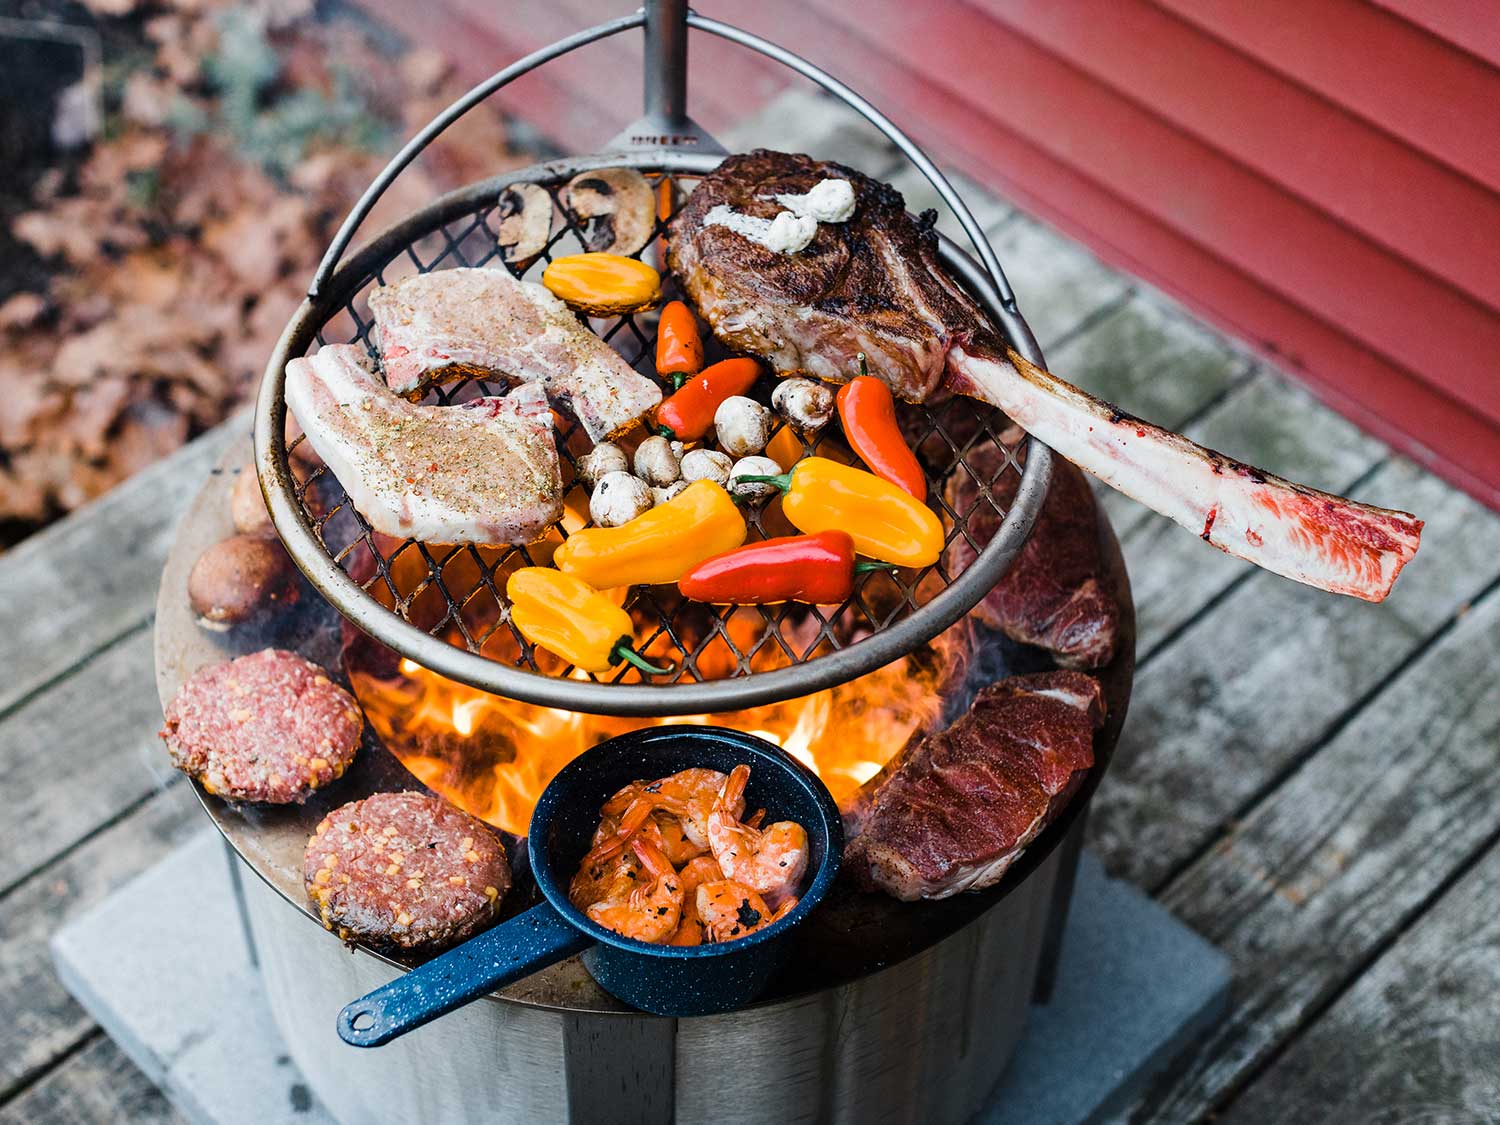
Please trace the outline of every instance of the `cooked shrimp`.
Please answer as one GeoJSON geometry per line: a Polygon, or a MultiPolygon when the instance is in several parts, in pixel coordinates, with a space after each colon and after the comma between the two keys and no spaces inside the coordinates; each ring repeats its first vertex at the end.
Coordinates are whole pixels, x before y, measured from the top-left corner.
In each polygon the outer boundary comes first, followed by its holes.
{"type": "MultiPolygon", "coordinates": [[[[653,800],[655,807],[668,811],[681,818],[684,835],[701,848],[708,848],[707,825],[708,817],[726,781],[725,774],[706,768],[690,768],[653,782],[637,781],[617,792],[600,810],[607,815],[620,816],[639,799],[653,800]]],[[[743,813],[743,802],[735,812],[736,818],[743,813]]]]}
{"type": "Polygon", "coordinates": [[[581,911],[602,900],[620,898],[639,885],[643,872],[640,862],[632,852],[615,853],[603,859],[590,861],[587,857],[571,881],[569,889],[569,901],[581,911]]]}
{"type": "Polygon", "coordinates": [[[716,860],[710,855],[702,855],[691,860],[678,871],[684,893],[682,916],[677,930],[669,940],[669,944],[681,946],[694,946],[702,943],[703,937],[703,927],[697,911],[696,889],[703,883],[721,881],[723,877],[716,860]]]}
{"type": "Polygon", "coordinates": [[[751,889],[736,881],[722,879],[701,884],[696,890],[695,904],[705,940],[714,943],[737,939],[770,924],[773,913],[762,897],[751,889]]]}
{"type": "Polygon", "coordinates": [[[808,844],[807,833],[801,825],[791,821],[776,822],[763,829],[753,828],[738,819],[744,805],[744,790],[750,774],[749,766],[739,765],[732,771],[708,819],[709,844],[725,878],[741,883],[776,905],[795,892],[806,869],[808,844]]]}
{"type": "Polygon", "coordinates": [[[622,895],[594,903],[587,908],[587,914],[593,921],[624,936],[650,943],[663,943],[676,931],[680,923],[683,895],[681,882],[670,863],[657,847],[638,836],[631,840],[631,848],[650,878],[622,895]]]}
{"type": "Polygon", "coordinates": [[[660,811],[654,814],[649,825],[651,832],[649,836],[660,848],[674,866],[683,865],[703,856],[707,850],[706,845],[700,845],[689,838],[681,820],[669,813],[660,811]]]}

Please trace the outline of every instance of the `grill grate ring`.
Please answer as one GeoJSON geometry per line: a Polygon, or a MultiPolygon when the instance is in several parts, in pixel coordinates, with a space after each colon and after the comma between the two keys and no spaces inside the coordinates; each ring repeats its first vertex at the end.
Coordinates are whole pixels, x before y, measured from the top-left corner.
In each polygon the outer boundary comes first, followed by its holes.
{"type": "MultiPolygon", "coordinates": [[[[962,536],[978,553],[968,590],[958,600],[946,556],[923,570],[875,571],[859,576],[852,598],[838,606],[705,607],[681,601],[672,588],[636,587],[624,604],[637,625],[636,644],[650,659],[675,663],[672,674],[648,679],[627,663],[599,676],[578,671],[535,649],[510,625],[502,586],[510,569],[544,562],[566,531],[559,527],[539,544],[510,548],[432,545],[388,539],[374,531],[320,461],[302,483],[285,471],[287,455],[298,456],[303,437],[284,443],[280,376],[287,359],[329,343],[359,343],[375,356],[367,297],[373,288],[415,273],[456,266],[503,266],[532,281],[553,258],[583,249],[580,232],[557,201],[558,191],[578,169],[621,164],[639,166],[653,186],[669,185],[678,204],[702,169],[667,168],[621,155],[545,165],[466,190],[461,207],[450,197],[384,235],[351,259],[321,299],[304,307],[267,371],[269,423],[261,476],[273,517],[299,566],[344,614],[413,661],[489,691],[574,709],[621,713],[703,713],[789,697],[861,675],[929,640],[982,596],[1022,544],[1045,485],[1046,455],[1027,454],[1035,469],[1024,469],[1020,449],[999,440],[1007,421],[998,410],[968,399],[897,407],[929,478],[929,502],[942,518],[949,545],[962,536]],[[554,232],[540,257],[521,271],[503,262],[494,227],[499,186],[522,178],[542,184],[554,201],[554,232]],[[967,473],[981,495],[966,519],[948,504],[943,485],[951,473],[967,473]],[[1005,474],[1032,475],[1009,514],[989,493],[1005,474]],[[1000,451],[1001,468],[993,480],[981,480],[970,463],[985,447],[1000,451]],[[969,526],[981,511],[1004,518],[992,541],[978,539],[969,526]],[[439,646],[467,653],[478,660],[446,661],[439,646]],[[790,670],[773,689],[767,677],[790,670]]],[[[637,370],[654,378],[655,312],[588,321],[637,370]]],[[[433,388],[423,402],[446,405],[509,389],[497,380],[473,377],[433,388]]],[[[589,443],[572,417],[558,412],[557,444],[568,483],[589,443]]],[[[775,523],[775,500],[765,507],[745,506],[750,542],[794,530],[775,523]]],[[[797,435],[805,453],[850,457],[833,422],[817,435],[797,435]]],[[[571,487],[567,506],[587,521],[587,494],[581,484],[571,487]]],[[[661,221],[643,254],[652,254],[665,230],[661,221]]],[[[994,297],[969,284],[976,297],[993,312],[994,297]]]]}

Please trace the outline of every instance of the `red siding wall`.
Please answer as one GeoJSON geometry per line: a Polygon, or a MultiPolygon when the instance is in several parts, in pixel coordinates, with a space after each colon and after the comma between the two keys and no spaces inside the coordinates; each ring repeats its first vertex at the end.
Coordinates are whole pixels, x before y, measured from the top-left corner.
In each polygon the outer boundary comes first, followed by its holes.
{"type": "MultiPolygon", "coordinates": [[[[1012,197],[1266,352],[1345,413],[1493,505],[1500,506],[1500,55],[1500,20],[1489,0],[1313,0],[1260,5],[1227,0],[777,0],[730,6],[703,0],[701,10],[786,42],[867,94],[939,156],[1012,197]]],[[[574,0],[495,6],[491,0],[444,0],[415,9],[396,0],[366,2],[412,35],[448,48],[475,76],[583,24],[625,9],[630,0],[574,0]]],[[[591,147],[635,112],[639,46],[620,41],[597,46],[517,88],[510,105],[566,145],[591,147]]],[[[752,111],[788,82],[776,69],[725,44],[697,37],[691,64],[694,111],[708,128],[721,128],[752,111]]]]}

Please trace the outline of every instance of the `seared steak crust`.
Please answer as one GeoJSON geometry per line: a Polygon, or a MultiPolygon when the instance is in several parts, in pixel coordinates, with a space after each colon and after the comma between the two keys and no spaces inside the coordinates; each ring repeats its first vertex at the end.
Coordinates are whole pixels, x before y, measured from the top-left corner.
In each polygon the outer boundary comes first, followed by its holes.
{"type": "Polygon", "coordinates": [[[761,356],[780,374],[806,373],[826,381],[843,382],[858,374],[858,353],[865,352],[871,370],[907,401],[924,401],[942,380],[948,348],[957,341],[978,352],[999,352],[1003,345],[978,308],[939,267],[933,212],[917,219],[908,214],[900,192],[851,168],[801,155],[758,150],[728,158],[698,185],[670,226],[669,263],[698,309],[727,348],[761,356]],[[782,209],[774,195],[806,192],[825,178],[848,179],[857,194],[855,214],[845,223],[820,223],[812,243],[795,255],[775,252],[725,227],[703,222],[711,209],[723,203],[743,214],[771,219],[782,209]]]}
{"type": "Polygon", "coordinates": [[[944,897],[993,885],[1066,801],[1093,761],[1093,733],[1103,723],[1105,703],[1100,684],[1081,672],[1057,671],[1006,678],[980,691],[968,713],[938,734],[917,735],[871,784],[873,795],[860,815],[855,839],[847,846],[843,864],[867,890],[881,890],[903,901],[944,897]]]}

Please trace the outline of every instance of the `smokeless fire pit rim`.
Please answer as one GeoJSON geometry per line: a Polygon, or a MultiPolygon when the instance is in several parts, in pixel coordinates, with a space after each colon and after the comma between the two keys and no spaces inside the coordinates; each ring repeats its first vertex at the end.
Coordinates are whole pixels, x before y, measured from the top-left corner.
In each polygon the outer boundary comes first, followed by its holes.
{"type": "MultiPolygon", "coordinates": [[[[285,363],[305,353],[321,330],[387,261],[428,233],[491,202],[506,185],[525,182],[554,182],[593,169],[623,165],[670,174],[702,175],[714,169],[723,157],[698,152],[611,153],[550,161],[497,176],[447,194],[373,238],[339,268],[316,298],[306,298],[283,332],[264,373],[255,408],[255,463],[271,519],[298,568],[319,592],[350,621],[383,644],[438,674],[490,693],[575,712],[636,717],[717,713],[768,704],[840,685],[902,657],[958,621],[1004,575],[1029,534],[1050,480],[1050,449],[1029,437],[1022,481],[998,531],[968,568],[929,601],[910,615],[847,646],[788,667],[741,677],[666,685],[598,683],[536,673],[459,648],[405,620],[372,597],[325,550],[297,497],[284,437],[287,413],[284,395],[285,363]]],[[[940,235],[940,256],[1024,357],[1040,365],[1043,359],[1028,325],[976,261],[940,235]]]]}

